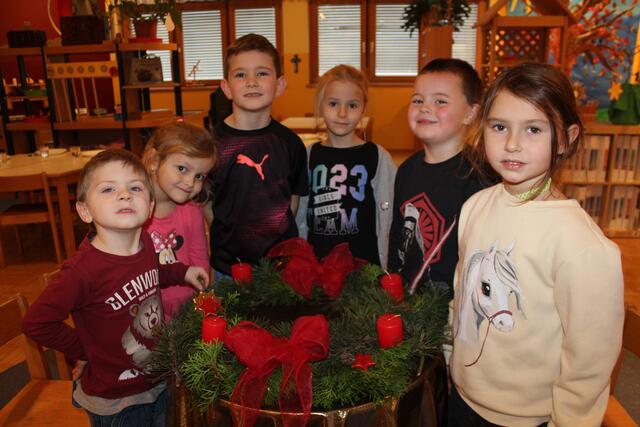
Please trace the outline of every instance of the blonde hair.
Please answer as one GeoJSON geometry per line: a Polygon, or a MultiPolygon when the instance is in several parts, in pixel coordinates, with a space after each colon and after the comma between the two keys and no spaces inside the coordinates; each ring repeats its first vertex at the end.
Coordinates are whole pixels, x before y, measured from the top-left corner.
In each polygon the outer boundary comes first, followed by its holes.
{"type": "Polygon", "coordinates": [[[337,81],[346,81],[354,84],[362,91],[364,102],[364,106],[366,106],[368,99],[368,83],[366,78],[360,71],[353,67],[348,65],[341,64],[332,68],[323,74],[318,83],[315,96],[315,114],[318,119],[321,115],[321,106],[327,86],[331,83],[337,81]]]}
{"type": "MultiPolygon", "coordinates": [[[[175,154],[181,154],[189,157],[200,158],[210,158],[214,160],[214,168],[217,164],[218,158],[218,147],[216,142],[210,132],[205,129],[186,122],[180,122],[165,125],[157,129],[150,138],[145,148],[142,158],[144,164],[148,171],[152,172],[151,169],[156,162],[159,166],[166,160],[168,156],[175,154]]],[[[193,199],[199,203],[203,203],[207,201],[211,194],[209,186],[205,181],[202,191],[193,199]]]]}

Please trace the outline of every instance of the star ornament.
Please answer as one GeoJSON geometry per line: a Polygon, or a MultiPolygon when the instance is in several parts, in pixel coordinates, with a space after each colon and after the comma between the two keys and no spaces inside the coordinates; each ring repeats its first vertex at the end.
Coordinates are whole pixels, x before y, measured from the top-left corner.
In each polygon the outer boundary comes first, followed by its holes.
{"type": "Polygon", "coordinates": [[[212,291],[207,292],[200,292],[193,300],[195,306],[194,310],[202,313],[204,317],[215,315],[222,311],[222,306],[219,298],[216,297],[212,291]]]}
{"type": "Polygon", "coordinates": [[[355,356],[355,362],[351,365],[353,369],[354,368],[362,369],[364,371],[368,371],[368,368],[377,364],[373,361],[371,355],[369,354],[364,354],[356,353],[355,356]]]}
{"type": "Polygon", "coordinates": [[[611,86],[608,90],[609,95],[611,100],[617,101],[620,97],[623,92],[622,85],[618,82],[612,82],[611,86]]]}

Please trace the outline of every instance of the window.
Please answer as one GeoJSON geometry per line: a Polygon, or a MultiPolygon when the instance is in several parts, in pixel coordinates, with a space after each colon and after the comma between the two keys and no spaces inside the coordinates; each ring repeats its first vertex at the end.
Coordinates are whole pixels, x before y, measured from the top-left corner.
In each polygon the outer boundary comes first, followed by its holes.
{"type": "Polygon", "coordinates": [[[477,22],[478,12],[478,3],[471,3],[470,6],[469,15],[465,20],[461,28],[453,33],[452,57],[464,60],[475,67],[476,53],[476,41],[477,29],[472,27],[477,22]]]}
{"type": "Polygon", "coordinates": [[[196,10],[192,11],[184,11],[182,18],[183,60],[186,80],[220,80],[223,76],[223,59],[222,14],[220,10],[196,10]]]}
{"type": "MultiPolygon", "coordinates": [[[[203,83],[216,83],[223,78],[223,59],[229,42],[251,32],[263,35],[282,52],[281,17],[281,0],[235,0],[230,2],[206,1],[193,1],[179,4],[182,11],[182,26],[169,35],[163,23],[159,21],[157,37],[166,42],[171,41],[177,43],[182,52],[180,67],[181,76],[187,81],[196,80],[203,83]]],[[[163,65],[163,77],[165,81],[171,81],[170,51],[149,51],[148,54],[154,54],[160,57],[163,65]]]]}
{"type": "Polygon", "coordinates": [[[411,34],[402,29],[404,10],[409,1],[381,0],[342,1],[330,0],[315,0],[310,3],[311,81],[317,81],[318,77],[334,66],[342,63],[351,65],[364,71],[372,82],[410,82],[418,72],[418,35],[415,31],[411,34]]]}

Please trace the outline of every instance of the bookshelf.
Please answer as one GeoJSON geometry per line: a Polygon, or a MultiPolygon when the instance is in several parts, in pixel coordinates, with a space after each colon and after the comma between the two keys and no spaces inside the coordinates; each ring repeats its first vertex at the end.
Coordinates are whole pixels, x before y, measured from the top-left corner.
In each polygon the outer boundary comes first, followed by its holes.
{"type": "Polygon", "coordinates": [[[561,170],[559,179],[567,197],[576,199],[600,226],[609,237],[640,237],[640,125],[631,126],[596,123],[592,122],[585,125],[585,136],[583,145],[561,170]]]}
{"type": "Polygon", "coordinates": [[[74,144],[81,145],[76,131],[99,130],[121,130],[126,147],[140,153],[144,144],[140,134],[140,130],[158,127],[180,118],[202,126],[207,115],[207,111],[183,111],[182,100],[182,88],[184,84],[179,67],[179,51],[176,43],[120,43],[106,41],[100,44],[61,46],[50,46],[34,48],[0,48],[0,56],[11,56],[17,58],[23,80],[24,56],[38,57],[43,65],[47,91],[46,99],[36,99],[32,97],[11,97],[0,88],[0,105],[3,111],[3,129],[8,151],[13,152],[11,132],[27,132],[31,139],[31,145],[35,150],[35,141],[32,135],[39,131],[50,130],[56,146],[60,143],[61,132],[73,132],[74,144]],[[127,77],[132,57],[143,57],[148,50],[165,50],[171,53],[172,81],[145,83],[128,83],[127,77]],[[48,102],[50,121],[33,123],[19,121],[11,123],[6,112],[10,103],[23,103],[28,106],[35,101],[48,102]],[[96,91],[95,80],[110,79],[112,87],[121,105],[121,118],[114,118],[113,105],[101,105],[101,96],[96,91]],[[170,111],[158,111],[152,109],[150,92],[157,89],[174,91],[174,108],[170,111]],[[92,114],[93,110],[106,109],[108,114],[98,115],[92,114]]]}

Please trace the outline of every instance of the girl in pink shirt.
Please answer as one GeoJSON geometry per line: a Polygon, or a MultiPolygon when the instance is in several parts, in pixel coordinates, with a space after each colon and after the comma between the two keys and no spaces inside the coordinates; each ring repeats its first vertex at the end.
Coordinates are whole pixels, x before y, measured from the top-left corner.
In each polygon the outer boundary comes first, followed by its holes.
{"type": "MultiPolygon", "coordinates": [[[[156,130],[147,144],[143,156],[143,161],[152,177],[156,200],[154,214],[145,225],[145,229],[150,233],[160,264],[169,264],[178,261],[188,265],[197,265],[209,270],[208,244],[205,233],[204,220],[200,204],[207,200],[208,192],[204,185],[209,172],[217,162],[218,152],[216,143],[209,132],[202,128],[183,122],[164,126],[156,130]]],[[[194,295],[193,288],[184,284],[164,288],[161,292],[165,322],[175,317],[181,305],[194,295]]]]}

